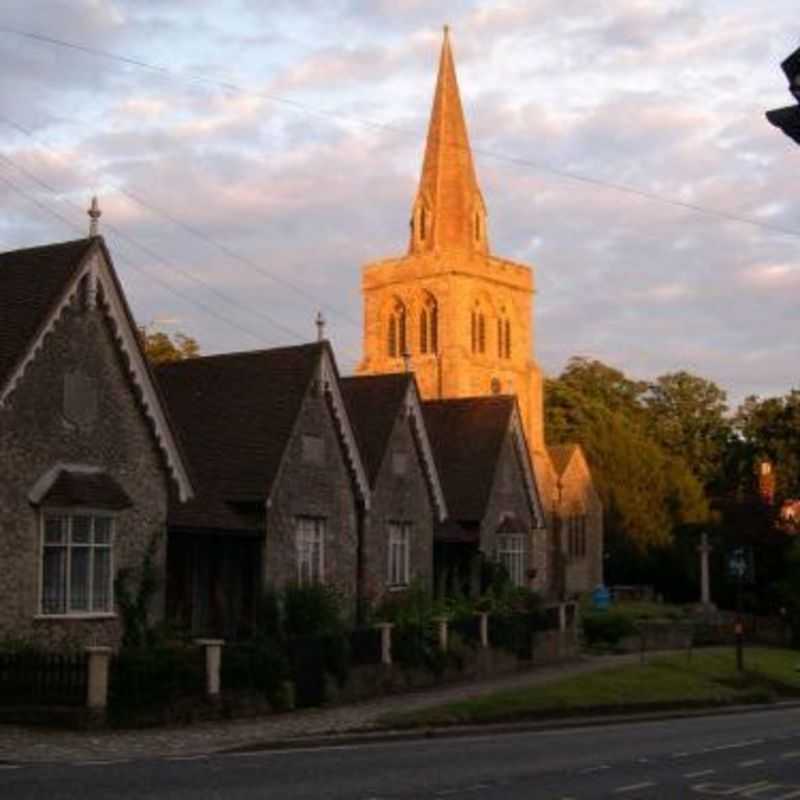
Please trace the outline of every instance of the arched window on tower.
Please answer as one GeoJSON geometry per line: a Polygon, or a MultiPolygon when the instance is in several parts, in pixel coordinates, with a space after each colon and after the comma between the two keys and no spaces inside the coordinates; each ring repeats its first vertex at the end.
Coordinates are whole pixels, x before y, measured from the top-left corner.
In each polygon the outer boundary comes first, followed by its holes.
{"type": "Polygon", "coordinates": [[[476,302],[471,315],[471,347],[472,353],[480,353],[482,354],[486,352],[486,316],[479,302],[476,302]]]}
{"type": "Polygon", "coordinates": [[[497,322],[497,346],[499,358],[508,359],[511,357],[511,329],[510,320],[507,315],[505,307],[502,307],[497,322]]]}
{"type": "Polygon", "coordinates": [[[405,307],[401,301],[396,300],[388,319],[387,334],[388,334],[387,349],[389,357],[395,358],[402,357],[407,351],[406,324],[406,312],[405,307]]]}
{"type": "Polygon", "coordinates": [[[434,297],[430,295],[426,295],[420,313],[420,328],[419,332],[420,352],[424,354],[427,353],[436,353],[438,349],[438,309],[436,301],[434,297]]]}

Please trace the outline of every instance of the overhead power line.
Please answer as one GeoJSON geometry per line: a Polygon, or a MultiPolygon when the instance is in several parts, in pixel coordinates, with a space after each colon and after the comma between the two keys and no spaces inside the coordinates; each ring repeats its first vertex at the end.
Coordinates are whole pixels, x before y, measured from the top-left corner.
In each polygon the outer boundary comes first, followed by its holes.
{"type": "MultiPolygon", "coordinates": [[[[359,124],[365,127],[392,132],[419,139],[418,134],[405,128],[336,111],[321,109],[299,101],[259,90],[255,91],[233,83],[192,72],[178,73],[172,69],[98,48],[91,47],[29,31],[0,26],[0,33],[12,34],[35,41],[76,51],[126,64],[194,83],[203,83],[232,92],[256,95],[270,101],[314,116],[359,124]]],[[[726,221],[742,224],[791,237],[800,238],[800,230],[775,225],[722,209],[710,208],[634,187],[601,179],[526,158],[511,156],[486,148],[472,147],[472,152],[508,164],[527,167],[566,179],[622,193],[726,221]]],[[[462,146],[453,141],[452,146],[462,146]]]]}
{"type": "MultiPolygon", "coordinates": [[[[215,318],[229,326],[253,338],[263,345],[264,343],[263,336],[219,313],[214,309],[204,303],[186,295],[162,279],[141,268],[123,255],[115,256],[129,267],[157,284],[180,299],[197,307],[207,314],[215,318]]],[[[73,221],[49,206],[5,176],[0,175],[0,181],[33,204],[51,216],[59,220],[71,230],[78,232],[82,236],[86,235],[84,230],[73,221]]]]}
{"type": "MultiPolygon", "coordinates": [[[[144,200],[140,195],[124,188],[116,187],[116,191],[151,212],[165,218],[178,227],[222,252],[225,256],[242,264],[253,270],[270,281],[289,288],[304,299],[332,314],[360,330],[360,324],[344,311],[327,302],[323,302],[302,287],[277,273],[262,266],[253,260],[207,234],[200,229],[175,216],[165,209],[149,201],[144,200]]],[[[8,126],[33,140],[39,148],[63,162],[63,156],[41,142],[31,129],[0,113],[0,120],[8,126]]]]}
{"type": "MultiPolygon", "coordinates": [[[[292,329],[276,320],[270,315],[252,308],[167,259],[152,248],[139,242],[110,223],[104,225],[124,241],[143,252],[150,258],[155,260],[187,279],[203,287],[228,304],[262,319],[278,330],[302,341],[309,337],[304,337],[292,329]]],[[[0,153],[0,160],[27,177],[31,181],[55,195],[59,194],[57,189],[25,168],[17,164],[11,159],[0,153]]],[[[74,209],[78,209],[78,205],[70,203],[74,209]]]]}

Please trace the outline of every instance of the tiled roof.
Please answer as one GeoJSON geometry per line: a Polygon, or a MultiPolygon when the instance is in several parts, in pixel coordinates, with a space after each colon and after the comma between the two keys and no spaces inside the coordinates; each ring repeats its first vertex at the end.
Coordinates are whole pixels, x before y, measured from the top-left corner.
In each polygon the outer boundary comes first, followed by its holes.
{"type": "Polygon", "coordinates": [[[157,367],[156,374],[191,467],[195,488],[195,499],[185,504],[171,503],[169,516],[170,525],[181,527],[252,531],[259,525],[260,512],[273,484],[301,406],[326,344],[315,344],[197,358],[157,367]]]}
{"type": "Polygon", "coordinates": [[[450,518],[458,522],[481,520],[485,514],[503,441],[508,432],[515,401],[512,396],[493,396],[429,401],[423,404],[424,415],[439,474],[441,478],[450,518]]]}
{"type": "Polygon", "coordinates": [[[125,491],[107,473],[99,471],[87,472],[62,469],[47,492],[41,500],[41,505],[60,508],[79,507],[95,509],[120,510],[132,506],[132,501],[125,491]]]}
{"type": "Polygon", "coordinates": [[[577,448],[577,444],[567,444],[563,445],[549,446],[547,449],[551,459],[554,469],[559,477],[563,474],[577,448]]]}
{"type": "Polygon", "coordinates": [[[62,297],[92,244],[92,238],[0,253],[0,388],[1,390],[41,329],[54,305],[62,297]]]}
{"type": "Polygon", "coordinates": [[[368,474],[370,485],[374,485],[384,457],[398,413],[399,407],[406,395],[413,376],[409,373],[392,373],[394,374],[349,377],[341,380],[340,385],[349,416],[355,431],[356,440],[368,474]]]}

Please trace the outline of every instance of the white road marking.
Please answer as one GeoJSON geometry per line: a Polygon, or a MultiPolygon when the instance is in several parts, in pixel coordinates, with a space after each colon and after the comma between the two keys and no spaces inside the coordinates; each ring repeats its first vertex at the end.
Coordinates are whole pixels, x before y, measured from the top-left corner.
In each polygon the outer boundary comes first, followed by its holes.
{"type": "Polygon", "coordinates": [[[683,758],[687,757],[691,755],[689,752],[678,752],[672,754],[672,758],[683,758]]]}
{"type": "Polygon", "coordinates": [[[707,769],[694,772],[686,773],[684,775],[685,778],[695,778],[713,774],[717,771],[714,769],[707,769]]]}
{"type": "Polygon", "coordinates": [[[784,753],[779,757],[782,759],[791,759],[800,758],[800,751],[792,751],[784,753]]]}
{"type": "Polygon", "coordinates": [[[23,765],[0,765],[0,770],[14,770],[21,769],[23,765]]]}
{"type": "Polygon", "coordinates": [[[614,794],[619,794],[637,790],[651,787],[657,785],[651,781],[646,781],[621,787],[614,790],[614,794]]]}
{"type": "Polygon", "coordinates": [[[765,743],[763,739],[755,739],[751,740],[747,740],[724,745],[720,745],[703,749],[698,752],[705,753],[716,752],[734,749],[739,749],[765,743]]]}
{"type": "Polygon", "coordinates": [[[753,760],[744,761],[739,763],[738,766],[743,768],[748,767],[756,766],[765,763],[765,759],[751,759],[753,760]]]}
{"type": "Polygon", "coordinates": [[[592,767],[581,770],[579,774],[590,774],[592,773],[610,769],[610,765],[600,765],[592,767]]]}
{"type": "Polygon", "coordinates": [[[127,763],[129,759],[106,759],[104,760],[90,760],[79,762],[73,762],[71,766],[80,767],[105,766],[127,763]]]}

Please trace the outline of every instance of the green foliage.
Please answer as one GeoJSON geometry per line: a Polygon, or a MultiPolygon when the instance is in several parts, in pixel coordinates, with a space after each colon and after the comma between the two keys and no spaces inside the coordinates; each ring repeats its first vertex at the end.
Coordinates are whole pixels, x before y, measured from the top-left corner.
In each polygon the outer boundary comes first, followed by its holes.
{"type": "MultiPolygon", "coordinates": [[[[311,636],[319,634],[341,633],[344,629],[342,618],[341,600],[335,589],[321,584],[302,585],[289,586],[284,592],[284,617],[283,628],[287,638],[298,636],[311,636]]],[[[268,600],[274,606],[268,613],[273,615],[272,621],[274,625],[275,619],[274,601],[268,600]]]]}
{"type": "Polygon", "coordinates": [[[697,479],[705,486],[719,486],[723,476],[722,470],[723,458],[732,437],[732,426],[727,416],[726,393],[713,382],[683,371],[661,375],[650,386],[643,402],[649,419],[649,427],[661,447],[672,457],[682,459],[697,479]]]}
{"type": "Polygon", "coordinates": [[[160,721],[165,709],[177,707],[182,699],[203,697],[205,688],[205,665],[202,651],[196,647],[159,646],[125,647],[112,659],[109,690],[109,713],[113,721],[129,723],[156,713],[155,721],[160,721]]]}
{"type": "Polygon", "coordinates": [[[152,601],[160,587],[161,579],[157,565],[157,557],[163,534],[157,530],[151,537],[146,548],[140,568],[136,570],[128,568],[119,570],[115,579],[114,586],[116,601],[122,620],[123,633],[122,646],[126,648],[137,648],[153,643],[155,631],[150,625],[149,617],[152,601]],[[131,583],[136,583],[136,588],[131,587],[131,583]]]}
{"type": "Polygon", "coordinates": [[[446,609],[445,602],[437,603],[422,581],[414,579],[405,591],[387,594],[372,614],[375,620],[389,622],[399,626],[407,625],[424,626],[435,616],[445,613],[446,609]]]}
{"type": "Polygon", "coordinates": [[[775,467],[778,497],[800,497],[800,390],[794,389],[784,396],[763,399],[756,397],[748,397],[738,410],[735,421],[736,429],[744,440],[749,460],[750,472],[748,476],[752,482],[752,468],[756,457],[766,457],[772,461],[775,467]]]}
{"type": "Polygon", "coordinates": [[[582,619],[583,631],[586,642],[591,646],[604,645],[614,646],[623,638],[636,634],[637,630],[634,619],[629,615],[612,611],[585,614],[582,619]]]}
{"type": "Polygon", "coordinates": [[[149,362],[156,365],[198,357],[200,350],[196,340],[179,332],[172,336],[161,331],[148,332],[146,328],[140,328],[140,335],[145,354],[149,362]]]}

